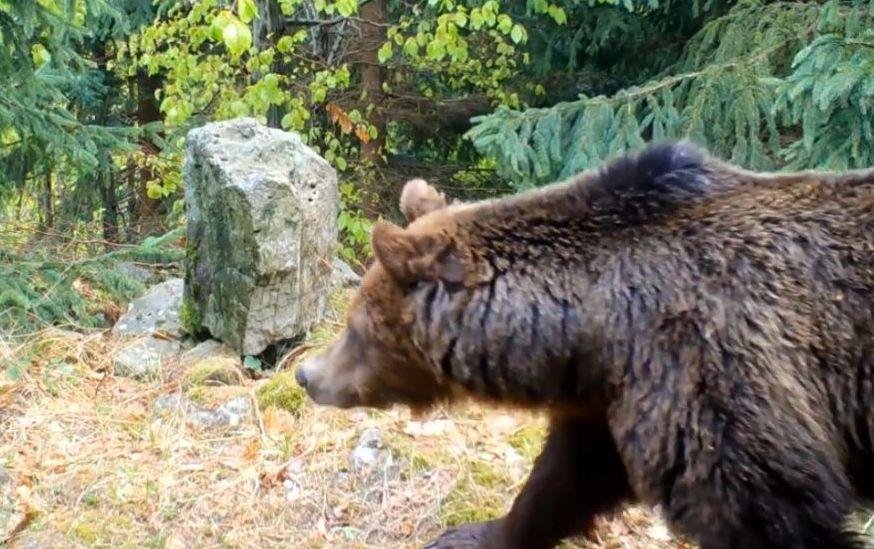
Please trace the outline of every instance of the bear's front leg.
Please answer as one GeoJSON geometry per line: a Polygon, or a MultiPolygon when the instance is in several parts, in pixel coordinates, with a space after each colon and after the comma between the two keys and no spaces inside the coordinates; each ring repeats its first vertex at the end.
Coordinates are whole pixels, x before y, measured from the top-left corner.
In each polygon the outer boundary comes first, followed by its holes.
{"type": "Polygon", "coordinates": [[[505,546],[501,544],[501,529],[502,519],[467,524],[444,531],[438,538],[426,545],[425,549],[482,549],[489,548],[498,549],[505,546]]]}
{"type": "Polygon", "coordinates": [[[551,548],[567,537],[588,532],[598,514],[610,511],[631,496],[627,475],[605,421],[561,418],[553,418],[543,451],[537,459],[527,482],[506,517],[497,520],[466,525],[448,530],[428,545],[428,549],[500,549],[523,548],[528,549],[551,548]]]}

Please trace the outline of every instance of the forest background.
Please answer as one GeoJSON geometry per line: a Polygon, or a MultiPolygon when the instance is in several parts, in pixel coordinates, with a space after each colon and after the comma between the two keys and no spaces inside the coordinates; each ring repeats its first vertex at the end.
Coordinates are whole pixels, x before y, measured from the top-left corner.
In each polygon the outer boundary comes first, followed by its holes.
{"type": "MultiPolygon", "coordinates": [[[[294,382],[289,363],[327,343],[339,330],[349,291],[333,296],[330,317],[271,372],[256,357],[221,357],[223,366],[180,370],[173,364],[155,378],[134,380],[114,374],[113,358],[124,343],[106,330],[153,281],[180,275],[184,258],[185,210],[181,169],[187,131],[208,122],[245,116],[297,133],[336,168],[341,183],[340,252],[358,271],[370,261],[369,230],[377,218],[399,219],[397,197],[406,179],[423,176],[454,199],[467,200],[503,195],[556,181],[658,139],[687,137],[725,159],[756,170],[839,169],[874,166],[874,0],[775,1],[753,0],[0,0],[0,545],[36,547],[261,547],[293,542],[301,546],[418,547],[448,526],[500,516],[519,489],[543,440],[544,418],[475,407],[412,418],[403,410],[344,413],[311,406],[294,382]],[[203,423],[234,403],[241,422],[222,431],[203,423]],[[355,468],[361,453],[376,460],[377,470],[355,468]]],[[[593,539],[572,541],[567,547],[689,548],[646,509],[634,508],[600,522],[593,539]]],[[[851,518],[852,527],[874,539],[874,515],[862,510],[851,518]]]]}
{"type": "Polygon", "coordinates": [[[661,138],[688,137],[726,159],[753,169],[848,168],[874,165],[874,1],[652,0],[429,0],[425,2],[377,0],[0,0],[0,330],[25,333],[52,323],[88,327],[104,324],[106,315],[76,291],[72,283],[84,276],[98,293],[114,300],[129,299],[138,288],[111,269],[111,260],[123,256],[161,265],[176,262],[184,214],[180,172],[187,130],[210,121],[247,115],[298,133],[339,171],[343,206],[339,218],[342,255],[359,266],[367,262],[369,225],[380,216],[392,218],[400,186],[408,177],[424,177],[457,199],[498,195],[548,183],[601,163],[604,159],[661,138]]]}

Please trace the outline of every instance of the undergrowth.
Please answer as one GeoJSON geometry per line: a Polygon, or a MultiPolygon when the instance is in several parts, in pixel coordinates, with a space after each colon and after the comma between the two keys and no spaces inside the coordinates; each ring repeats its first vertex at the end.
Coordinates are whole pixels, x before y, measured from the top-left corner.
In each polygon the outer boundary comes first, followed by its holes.
{"type": "Polygon", "coordinates": [[[181,258],[182,252],[178,244],[184,230],[179,228],[159,237],[148,238],[138,245],[120,248],[98,255],[84,255],[69,246],[64,249],[49,249],[36,246],[15,251],[7,244],[4,233],[0,232],[0,333],[9,334],[32,333],[49,326],[62,326],[77,329],[86,329],[106,326],[120,314],[120,305],[141,294],[145,289],[142,283],[118,268],[122,261],[173,268],[181,258]]]}

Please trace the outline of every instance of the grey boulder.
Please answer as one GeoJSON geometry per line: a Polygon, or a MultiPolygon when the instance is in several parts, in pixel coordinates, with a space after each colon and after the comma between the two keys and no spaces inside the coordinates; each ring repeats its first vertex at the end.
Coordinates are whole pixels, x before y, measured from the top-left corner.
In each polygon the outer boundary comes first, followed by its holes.
{"type": "Polygon", "coordinates": [[[332,282],[332,265],[338,232],[339,193],[334,168],[303,143],[297,134],[268,128],[249,118],[209,124],[189,132],[183,173],[187,212],[187,252],[184,305],[187,329],[205,329],[215,338],[228,343],[239,355],[257,355],[272,343],[300,336],[313,327],[326,314],[332,282]]]}

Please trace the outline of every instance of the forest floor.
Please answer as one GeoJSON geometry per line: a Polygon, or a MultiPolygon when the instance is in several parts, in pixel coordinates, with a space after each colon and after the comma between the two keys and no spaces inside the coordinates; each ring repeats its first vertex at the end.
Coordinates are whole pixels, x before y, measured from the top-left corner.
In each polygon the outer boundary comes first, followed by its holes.
{"type": "MultiPolygon", "coordinates": [[[[524,481],[543,438],[544,418],[472,406],[431,412],[427,417],[413,418],[404,408],[387,411],[340,411],[315,406],[288,386],[290,407],[243,406],[237,423],[215,427],[194,421],[186,400],[166,397],[185,393],[185,383],[171,373],[142,381],[112,375],[112,356],[118,343],[105,332],[86,335],[49,329],[16,344],[0,339],[0,363],[27,362],[14,380],[0,372],[0,546],[36,548],[65,547],[420,547],[447,526],[498,516],[505,512],[524,481]]],[[[566,547],[645,548],[688,547],[672,538],[660,520],[643,508],[631,508],[599,522],[593,538],[567,543],[566,547]]],[[[241,378],[230,385],[202,388],[196,399],[204,410],[230,399],[255,404],[267,384],[290,379],[291,363],[270,379],[241,378]]],[[[302,349],[316,349],[339,325],[333,322],[302,349]]]]}
{"type": "MultiPolygon", "coordinates": [[[[293,361],[286,361],[282,371],[262,380],[243,376],[226,386],[190,386],[170,369],[159,378],[138,381],[112,374],[112,357],[119,343],[104,332],[87,335],[51,329],[14,344],[0,337],[0,365],[27,362],[15,380],[0,371],[0,546],[34,549],[81,547],[140,547],[163,548],[204,547],[420,547],[447,526],[503,515],[523,483],[543,440],[543,417],[473,406],[437,410],[415,419],[404,409],[342,411],[315,406],[292,384],[293,361]],[[212,426],[209,410],[235,400],[239,421],[212,426]],[[265,405],[268,398],[283,407],[265,405]],[[199,413],[190,412],[195,399],[199,413]]],[[[692,546],[673,538],[653,512],[633,506],[612,517],[601,519],[592,538],[565,543],[566,548],[687,548],[692,546]]],[[[328,340],[340,323],[330,322],[299,350],[311,352],[328,340]]],[[[874,518],[867,513],[857,525],[870,532],[874,518]]]]}

